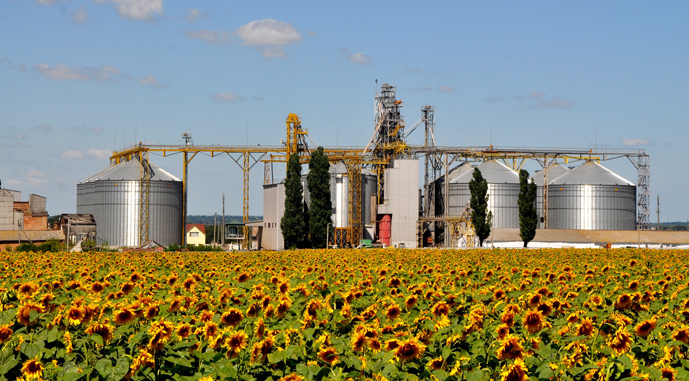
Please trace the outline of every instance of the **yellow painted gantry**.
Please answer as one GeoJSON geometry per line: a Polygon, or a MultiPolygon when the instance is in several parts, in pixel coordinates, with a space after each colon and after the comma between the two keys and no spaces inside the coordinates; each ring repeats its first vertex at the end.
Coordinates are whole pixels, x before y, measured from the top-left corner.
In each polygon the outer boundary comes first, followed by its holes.
{"type": "MultiPolygon", "coordinates": [[[[311,154],[307,140],[308,131],[302,129],[300,118],[295,114],[289,114],[286,120],[286,140],[282,145],[272,146],[231,146],[209,145],[150,145],[141,143],[112,153],[109,164],[114,165],[127,161],[136,160],[142,162],[140,196],[140,228],[139,241],[141,245],[148,241],[149,184],[151,176],[150,166],[148,162],[149,153],[157,153],[164,157],[183,153],[183,211],[182,224],[184,241],[186,245],[186,230],[188,171],[188,165],[200,152],[211,157],[227,155],[243,170],[243,202],[242,217],[245,224],[249,222],[249,171],[260,161],[266,163],[286,163],[290,154],[299,154],[302,165],[308,163],[311,154]]],[[[544,168],[559,159],[565,162],[584,160],[600,161],[625,156],[629,158],[642,154],[637,150],[620,150],[554,149],[474,147],[458,147],[420,146],[408,145],[402,141],[395,143],[395,147],[381,147],[396,154],[392,156],[413,156],[424,155],[437,163],[437,167],[444,167],[444,173],[455,160],[483,161],[493,159],[500,160],[516,171],[520,170],[527,159],[538,161],[544,168]]],[[[380,179],[391,158],[377,156],[366,147],[323,147],[331,163],[344,161],[351,179],[360,178],[362,168],[370,168],[380,179]]],[[[360,181],[350,181],[350,221],[348,235],[351,243],[357,245],[362,233],[362,226],[356,212],[361,210],[361,196],[360,181]]],[[[251,232],[249,227],[245,225],[244,238],[244,248],[251,249],[251,232]]]]}

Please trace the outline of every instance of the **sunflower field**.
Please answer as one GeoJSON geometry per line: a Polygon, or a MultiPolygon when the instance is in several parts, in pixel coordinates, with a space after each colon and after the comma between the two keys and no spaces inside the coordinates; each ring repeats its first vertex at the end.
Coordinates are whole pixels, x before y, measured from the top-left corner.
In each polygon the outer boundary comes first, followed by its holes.
{"type": "Polygon", "coordinates": [[[0,380],[164,380],[419,380],[689,380],[689,251],[676,250],[613,249],[451,250],[370,249],[366,250],[305,250],[280,252],[208,253],[176,252],[154,253],[0,253],[0,380]]]}

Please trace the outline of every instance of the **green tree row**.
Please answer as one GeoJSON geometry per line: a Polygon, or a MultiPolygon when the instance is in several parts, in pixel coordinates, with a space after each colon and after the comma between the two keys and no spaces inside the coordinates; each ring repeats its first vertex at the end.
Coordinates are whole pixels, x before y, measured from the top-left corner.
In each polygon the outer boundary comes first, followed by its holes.
{"type": "Polygon", "coordinates": [[[289,249],[309,247],[318,248],[326,248],[328,239],[327,234],[332,224],[331,216],[332,204],[330,192],[329,160],[322,147],[318,147],[311,155],[309,163],[309,172],[307,176],[307,185],[310,197],[310,205],[305,205],[303,195],[301,172],[301,166],[298,154],[292,154],[288,160],[285,184],[285,210],[280,224],[285,248],[289,249]]]}
{"type": "MultiPolygon", "coordinates": [[[[491,235],[493,213],[488,210],[488,184],[478,168],[474,168],[472,180],[469,183],[470,195],[471,219],[476,234],[479,240],[479,246],[483,246],[484,241],[491,235]]],[[[524,243],[525,248],[535,236],[538,220],[536,207],[535,203],[537,191],[537,187],[533,180],[529,181],[529,172],[523,169],[519,172],[520,184],[520,191],[518,197],[520,232],[520,236],[524,243]]]]}

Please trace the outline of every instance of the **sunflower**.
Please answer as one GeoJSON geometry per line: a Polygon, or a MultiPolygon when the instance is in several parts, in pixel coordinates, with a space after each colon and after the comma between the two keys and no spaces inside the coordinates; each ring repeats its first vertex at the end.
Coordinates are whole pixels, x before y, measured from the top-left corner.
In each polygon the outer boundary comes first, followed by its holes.
{"type": "Polygon", "coordinates": [[[529,299],[528,303],[530,308],[535,308],[541,304],[542,296],[541,294],[536,293],[529,299]]]}
{"type": "Polygon", "coordinates": [[[113,336],[113,328],[106,324],[93,324],[85,330],[86,333],[91,334],[97,334],[101,336],[104,344],[108,344],[113,336]]]}
{"type": "Polygon", "coordinates": [[[232,333],[226,341],[225,344],[231,352],[238,353],[242,350],[246,348],[248,344],[248,335],[243,331],[237,331],[232,333]]]}
{"type": "Polygon", "coordinates": [[[523,325],[527,328],[528,332],[532,333],[536,333],[540,331],[543,327],[543,320],[544,318],[540,311],[536,310],[531,311],[527,311],[523,320],[523,325]]]}
{"type": "Polygon", "coordinates": [[[390,339],[385,342],[384,348],[386,351],[390,351],[395,350],[400,346],[400,342],[398,340],[394,339],[390,339]]]}
{"type": "Polygon", "coordinates": [[[627,293],[620,295],[617,299],[615,304],[615,308],[619,310],[623,310],[628,308],[630,307],[632,303],[632,298],[627,293]]]}
{"type": "Polygon", "coordinates": [[[287,282],[282,282],[278,287],[280,293],[283,294],[287,294],[289,291],[289,283],[287,282]]]}
{"type": "Polygon", "coordinates": [[[25,362],[21,368],[22,374],[26,380],[30,380],[35,379],[40,380],[44,369],[43,364],[37,359],[30,359],[25,362]]]}
{"type": "Polygon", "coordinates": [[[415,305],[418,300],[418,299],[415,295],[411,295],[405,299],[405,307],[407,310],[411,310],[415,305]]]}
{"type": "Polygon", "coordinates": [[[91,292],[95,293],[99,293],[103,291],[105,287],[104,286],[102,283],[98,282],[94,282],[91,286],[91,292]]]}
{"type": "Polygon", "coordinates": [[[36,319],[32,320],[31,317],[31,311],[34,311],[38,313],[43,313],[43,307],[39,305],[32,303],[28,302],[28,303],[20,305],[17,312],[17,318],[20,324],[25,325],[31,325],[36,323],[36,319]]]}
{"type": "Polygon", "coordinates": [[[279,318],[283,318],[285,317],[287,312],[291,306],[291,302],[288,299],[282,298],[278,304],[277,309],[277,317],[279,318]]]}
{"type": "Polygon", "coordinates": [[[524,355],[524,349],[521,343],[521,339],[517,336],[509,334],[500,342],[500,346],[496,353],[497,357],[501,360],[508,359],[521,359],[524,355]]]}
{"type": "Polygon", "coordinates": [[[70,325],[78,325],[82,323],[85,319],[84,315],[84,309],[77,306],[72,306],[67,312],[66,316],[67,320],[70,325]]]}
{"type": "Polygon", "coordinates": [[[188,337],[191,333],[191,327],[190,325],[185,323],[186,324],[180,324],[176,329],[176,333],[179,337],[183,339],[188,337]]]}
{"type": "Polygon", "coordinates": [[[8,324],[7,324],[0,326],[0,343],[4,343],[10,339],[14,331],[12,330],[8,324]]]}
{"type": "Polygon", "coordinates": [[[28,282],[23,284],[16,290],[21,294],[23,294],[26,296],[30,296],[35,292],[38,290],[38,285],[32,282],[28,282]]]}
{"type": "Polygon", "coordinates": [[[449,314],[450,308],[448,304],[444,302],[440,301],[435,304],[431,309],[431,311],[436,318],[440,316],[446,316],[449,314]]]}
{"type": "Polygon", "coordinates": [[[403,342],[399,344],[401,345],[395,350],[396,357],[403,361],[406,361],[420,358],[425,350],[426,346],[418,341],[418,339],[414,337],[403,342]]]}
{"type": "Polygon", "coordinates": [[[134,289],[134,284],[130,283],[126,282],[128,283],[124,283],[121,287],[121,292],[127,295],[134,289]]]}
{"type": "Polygon", "coordinates": [[[656,327],[656,320],[654,319],[649,319],[651,320],[646,320],[638,324],[635,328],[635,332],[637,336],[644,337],[648,336],[656,327]]]}
{"type": "Polygon", "coordinates": [[[256,322],[254,326],[254,333],[257,338],[262,339],[265,334],[266,330],[266,327],[263,318],[259,318],[256,322]]]}
{"type": "Polygon", "coordinates": [[[515,314],[511,311],[507,310],[506,309],[501,316],[501,322],[511,328],[514,324],[514,320],[515,314]]]}
{"type": "Polygon", "coordinates": [[[355,332],[351,339],[350,344],[354,352],[358,352],[362,351],[365,345],[367,340],[365,331],[355,332]]]}
{"type": "Polygon", "coordinates": [[[579,336],[586,336],[590,337],[592,336],[594,332],[594,328],[592,320],[590,318],[586,318],[580,323],[582,324],[578,327],[576,335],[579,336]]]}
{"type": "Polygon", "coordinates": [[[504,371],[501,374],[501,381],[527,381],[530,379],[526,373],[527,369],[522,359],[518,359],[504,371]]]}
{"type": "Polygon", "coordinates": [[[70,335],[69,331],[65,331],[64,336],[64,341],[66,353],[72,353],[73,351],[73,346],[71,338],[71,333],[70,335]]]}
{"type": "Polygon", "coordinates": [[[211,321],[214,315],[214,313],[210,311],[203,311],[200,316],[199,319],[199,320],[203,322],[207,322],[211,321]]]}
{"type": "Polygon", "coordinates": [[[675,381],[676,379],[676,371],[671,368],[664,368],[661,370],[662,376],[661,374],[661,378],[667,379],[669,381],[675,381]]]}
{"type": "Polygon", "coordinates": [[[597,295],[593,295],[592,297],[591,295],[590,301],[595,307],[599,307],[601,306],[603,302],[603,298],[601,296],[597,295]]]}
{"type": "Polygon", "coordinates": [[[261,362],[265,361],[268,355],[272,349],[274,345],[274,341],[271,336],[267,336],[265,339],[259,342],[255,343],[252,349],[251,358],[250,362],[252,363],[261,362]]]}
{"type": "Polygon", "coordinates": [[[135,318],[135,313],[130,309],[126,307],[124,307],[117,311],[114,316],[114,320],[117,325],[122,325],[131,323],[135,318]]]}
{"type": "Polygon", "coordinates": [[[280,381],[303,381],[304,379],[304,377],[295,373],[293,373],[291,374],[283,377],[277,380],[280,381]]]}
{"type": "Polygon", "coordinates": [[[244,316],[241,311],[235,308],[230,308],[227,312],[223,313],[221,317],[221,321],[223,324],[235,327],[243,320],[244,316]]]}
{"type": "Polygon", "coordinates": [[[608,338],[607,344],[611,347],[616,354],[619,355],[628,351],[631,347],[632,339],[629,333],[627,332],[625,327],[622,327],[615,332],[615,334],[608,338]]]}
{"type": "Polygon", "coordinates": [[[426,365],[428,369],[433,370],[439,370],[444,368],[445,362],[445,361],[442,356],[439,356],[428,361],[426,365]]]}
{"type": "Polygon", "coordinates": [[[538,312],[539,310],[543,316],[549,316],[552,311],[552,307],[546,303],[541,303],[537,308],[538,312]]]}
{"type": "Polygon", "coordinates": [[[386,316],[388,320],[395,320],[401,314],[401,310],[397,304],[392,304],[387,308],[386,312],[386,316]]]}
{"type": "Polygon", "coordinates": [[[505,324],[502,324],[496,328],[496,331],[498,335],[498,340],[502,340],[503,339],[509,334],[510,328],[510,327],[505,324]]]}
{"type": "Polygon", "coordinates": [[[158,315],[159,311],[159,307],[156,305],[150,305],[145,309],[143,317],[149,320],[153,319],[158,315]]]}
{"type": "Polygon", "coordinates": [[[209,321],[210,322],[206,322],[203,328],[203,335],[207,338],[205,339],[209,339],[213,337],[218,333],[219,329],[216,323],[209,321]]]}
{"type": "Polygon", "coordinates": [[[318,358],[332,366],[333,365],[337,364],[339,361],[339,356],[337,353],[336,349],[334,347],[330,346],[331,347],[325,347],[321,349],[318,353],[318,358]]]}
{"type": "Polygon", "coordinates": [[[680,341],[686,344],[689,344],[689,328],[682,328],[675,332],[674,332],[672,336],[673,340],[680,341]]]}

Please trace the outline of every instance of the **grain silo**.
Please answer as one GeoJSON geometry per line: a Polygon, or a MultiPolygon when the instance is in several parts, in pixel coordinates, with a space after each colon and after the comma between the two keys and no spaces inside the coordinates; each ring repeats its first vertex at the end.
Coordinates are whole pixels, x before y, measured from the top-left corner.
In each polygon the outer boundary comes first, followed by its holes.
{"type": "MultiPolygon", "coordinates": [[[[346,166],[343,162],[339,162],[330,166],[329,170],[331,178],[330,186],[331,190],[331,197],[333,209],[332,217],[333,221],[333,226],[337,228],[344,228],[349,227],[349,209],[350,205],[349,194],[349,175],[346,166]]],[[[364,239],[371,239],[374,234],[373,227],[375,226],[374,221],[375,215],[371,213],[374,203],[372,197],[377,195],[377,178],[374,173],[366,169],[362,169],[361,174],[361,222],[365,228],[364,235],[364,239]]]]}
{"type": "MultiPolygon", "coordinates": [[[[539,221],[538,228],[544,228],[545,224],[542,217],[544,216],[543,195],[543,187],[544,185],[545,169],[534,174],[532,178],[537,186],[537,196],[536,201],[537,213],[539,221]]],[[[559,164],[555,163],[548,166],[548,180],[550,184],[552,181],[566,173],[570,170],[559,164]]]]}
{"type": "MultiPolygon", "coordinates": [[[[77,184],[77,214],[92,214],[98,226],[98,243],[106,242],[111,246],[136,246],[144,243],[139,241],[140,199],[140,187],[141,165],[136,159],[106,168],[77,184]]],[[[149,185],[149,239],[165,246],[182,243],[182,215],[183,211],[182,194],[183,190],[182,181],[149,161],[152,175],[149,185]]]]}
{"type": "MultiPolygon", "coordinates": [[[[519,228],[518,194],[520,190],[519,175],[507,166],[495,160],[491,160],[482,163],[477,167],[488,184],[488,209],[493,213],[493,228],[519,228]]],[[[450,185],[448,215],[461,215],[469,205],[471,196],[468,183],[473,179],[474,168],[451,180],[450,185]]]]}
{"type": "MultiPolygon", "coordinates": [[[[430,215],[442,216],[444,211],[443,202],[444,204],[444,191],[445,175],[443,175],[434,180],[432,192],[434,192],[434,205],[431,206],[432,210],[430,215]]],[[[473,166],[468,162],[464,162],[448,170],[448,178],[450,182],[448,185],[448,194],[456,193],[453,190],[452,180],[465,173],[472,170],[473,166]]],[[[449,213],[455,213],[447,215],[457,215],[457,210],[450,210],[449,213]]]]}
{"type": "Polygon", "coordinates": [[[593,161],[589,161],[550,182],[549,191],[549,229],[610,230],[634,230],[636,226],[636,186],[622,177],[593,161]]]}

